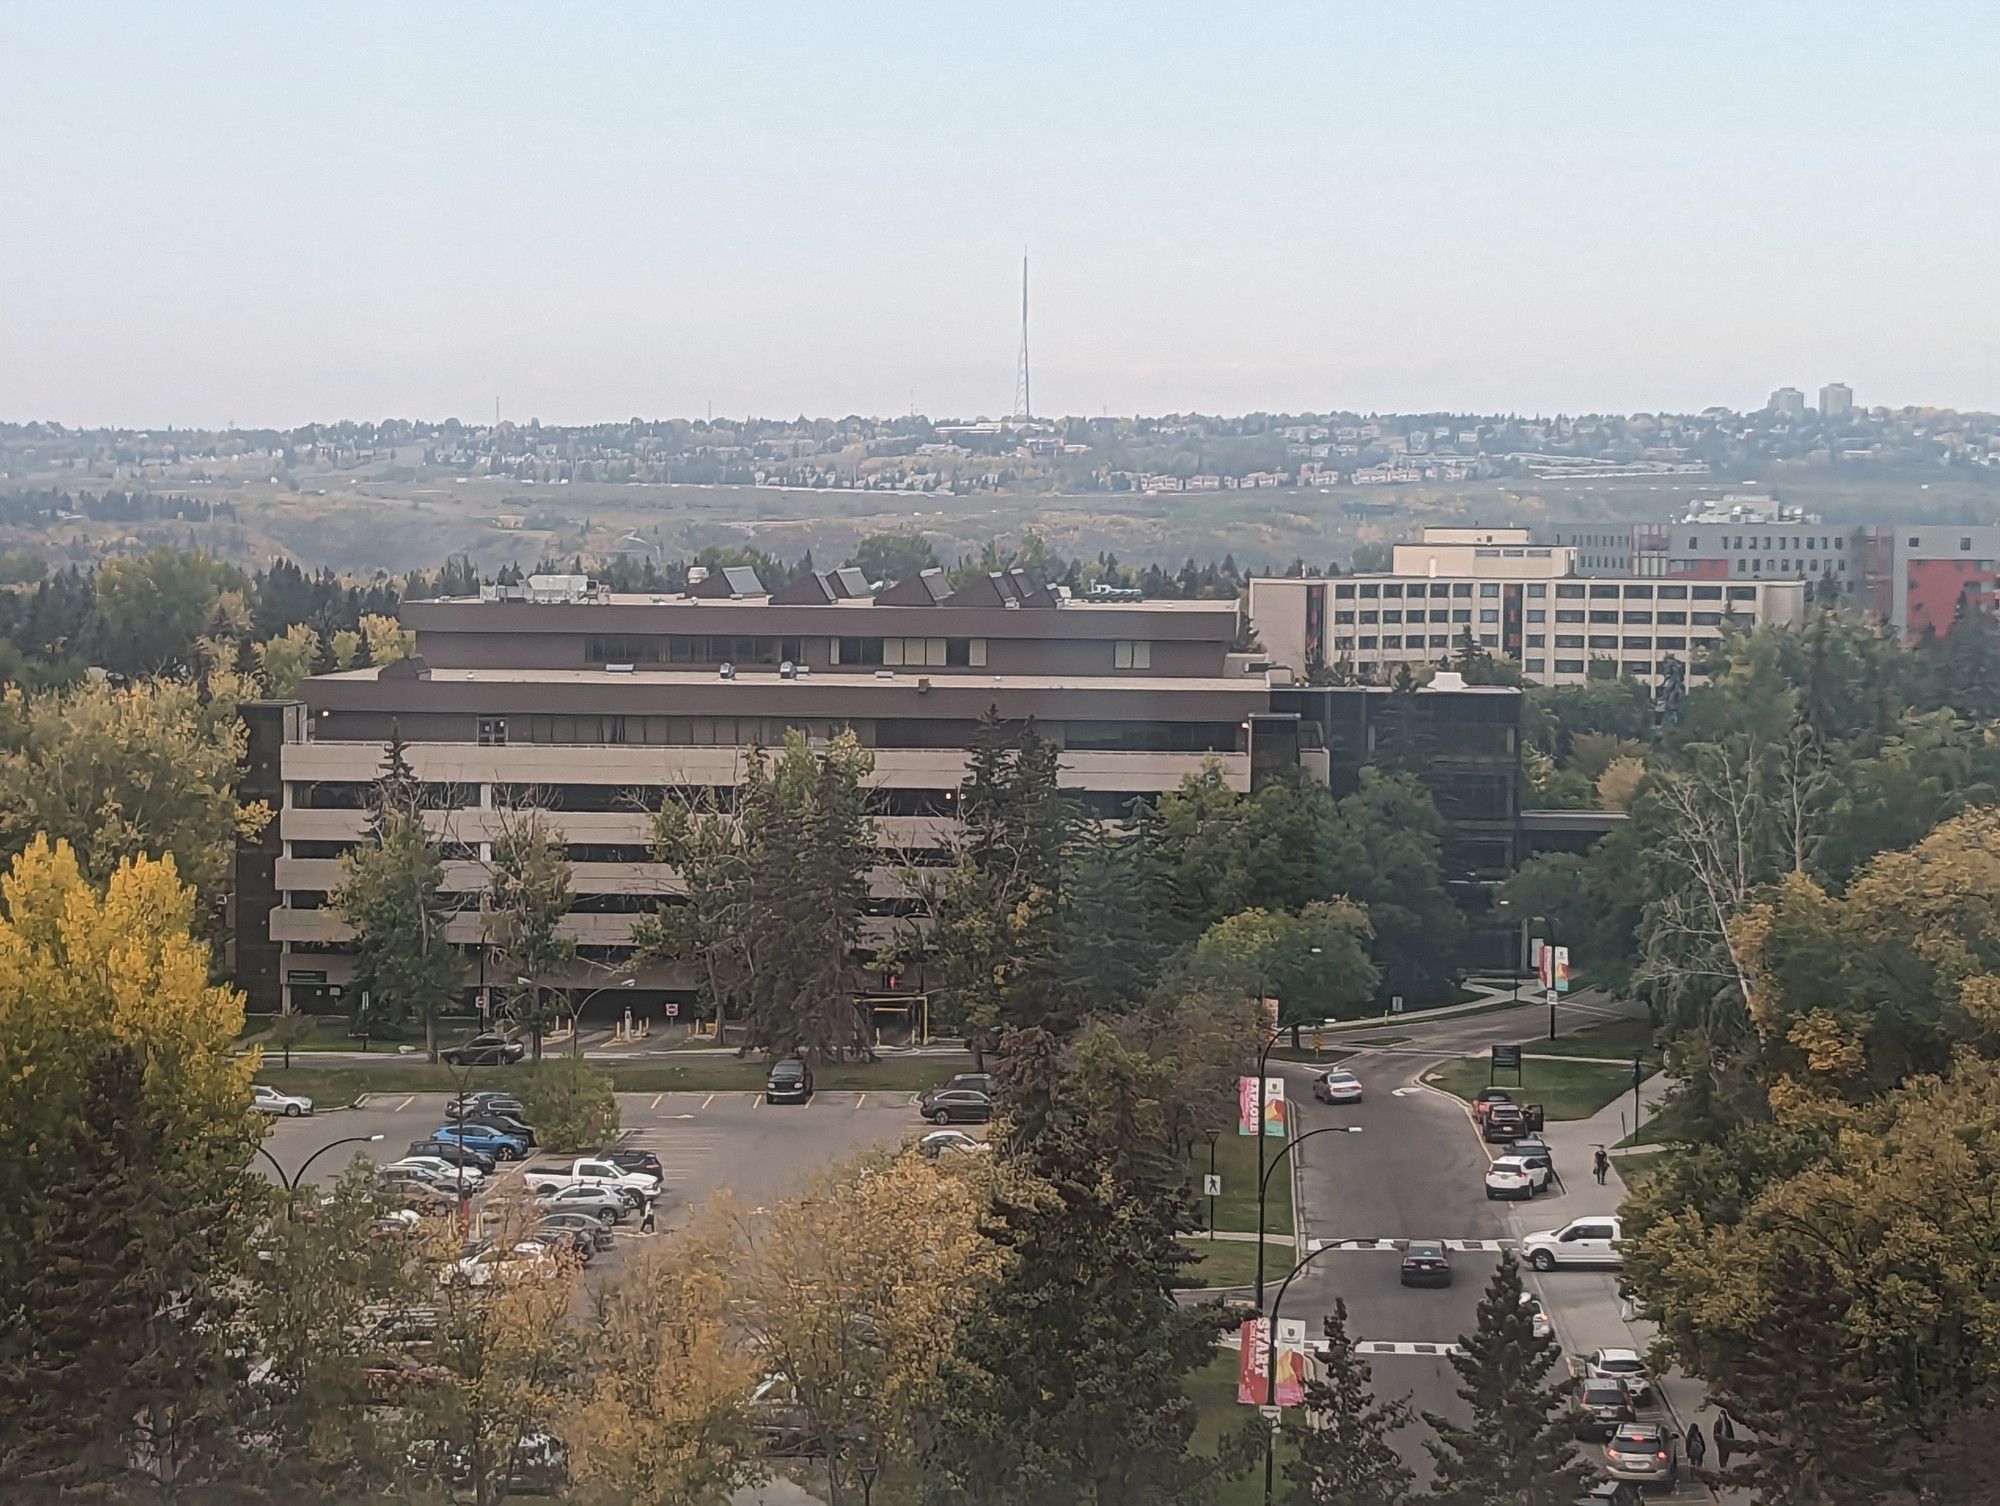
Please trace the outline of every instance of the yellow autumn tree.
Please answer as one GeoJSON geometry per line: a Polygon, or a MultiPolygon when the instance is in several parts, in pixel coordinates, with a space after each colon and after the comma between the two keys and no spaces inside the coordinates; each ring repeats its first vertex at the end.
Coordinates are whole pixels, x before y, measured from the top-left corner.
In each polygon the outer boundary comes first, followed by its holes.
{"type": "Polygon", "coordinates": [[[843,1167],[764,1215],[742,1214],[736,1220],[746,1255],[737,1270],[733,1312],[806,1436],[799,1441],[825,1462],[836,1499],[856,1464],[913,1457],[915,1421],[938,1396],[941,1366],[952,1351],[957,1323],[980,1285],[998,1274],[1003,1252],[979,1233],[978,1218],[990,1199],[996,1168],[985,1156],[946,1156],[934,1164],[909,1153],[843,1167]]]}
{"type": "MultiPolygon", "coordinates": [[[[231,1055],[243,1021],[242,998],[232,989],[210,985],[208,948],[194,937],[194,892],[178,878],[174,860],[141,858],[118,864],[102,892],[87,881],[68,842],[36,838],[15,859],[0,885],[0,1132],[11,1152],[0,1160],[0,1229],[21,1237],[45,1196],[72,1194],[64,1153],[79,1109],[86,1058],[104,1042],[129,1046],[143,1063],[145,1107],[156,1115],[176,1155],[191,1164],[243,1165],[264,1129],[249,1107],[248,1084],[255,1061],[231,1055]]],[[[0,1289],[7,1289],[4,1264],[23,1247],[16,1238],[0,1238],[0,1289]]]]}
{"type": "Polygon", "coordinates": [[[737,1489],[762,1476],[759,1442],[751,1427],[751,1400],[760,1375],[754,1357],[732,1340],[727,1323],[728,1275],[735,1244],[721,1221],[713,1217],[694,1229],[648,1246],[595,1295],[595,1321],[581,1340],[584,1396],[568,1415],[565,1427],[574,1495],[591,1506],[723,1506],[737,1489]]]}
{"type": "Polygon", "coordinates": [[[407,658],[415,651],[415,632],[402,628],[394,617],[378,614],[367,614],[360,617],[359,624],[362,637],[368,648],[371,663],[379,666],[407,658]]]}

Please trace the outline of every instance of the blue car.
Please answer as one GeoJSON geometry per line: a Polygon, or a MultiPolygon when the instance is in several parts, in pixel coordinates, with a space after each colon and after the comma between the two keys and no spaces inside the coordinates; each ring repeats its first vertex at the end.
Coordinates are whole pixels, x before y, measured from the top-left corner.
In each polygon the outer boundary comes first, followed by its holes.
{"type": "Polygon", "coordinates": [[[483,1125],[458,1124],[439,1127],[431,1135],[432,1140],[457,1143],[492,1156],[497,1160],[512,1161],[521,1159],[527,1148],[523,1141],[483,1125]]]}

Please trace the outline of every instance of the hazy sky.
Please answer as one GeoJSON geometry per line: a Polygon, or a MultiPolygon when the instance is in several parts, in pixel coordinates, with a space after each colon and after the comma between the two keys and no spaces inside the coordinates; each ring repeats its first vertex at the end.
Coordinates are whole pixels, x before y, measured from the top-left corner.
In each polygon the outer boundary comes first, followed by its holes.
{"type": "Polygon", "coordinates": [[[181,425],[457,414],[566,422],[716,413],[1004,413],[1013,397],[1021,246],[1034,258],[1034,405],[1041,412],[1366,408],[1566,411],[1758,406],[1772,386],[1848,380],[1860,401],[2000,408],[2000,6],[1893,4],[1169,4],[299,5],[0,3],[0,418],[181,425]]]}

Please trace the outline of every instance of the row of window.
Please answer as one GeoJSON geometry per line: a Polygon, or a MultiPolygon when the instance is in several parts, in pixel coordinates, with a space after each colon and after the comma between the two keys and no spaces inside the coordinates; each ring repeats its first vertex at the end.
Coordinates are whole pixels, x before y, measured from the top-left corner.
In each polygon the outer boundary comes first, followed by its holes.
{"type": "MultiPolygon", "coordinates": [[[[1813,535],[1800,539],[1790,535],[1778,535],[1775,547],[1782,551],[1797,549],[1804,551],[1815,551],[1823,548],[1829,551],[1844,551],[1845,537],[1839,534],[1826,541],[1813,535]]],[[[1774,548],[1774,539],[1772,535],[1724,536],[1719,542],[1721,549],[1732,552],[1774,548]]],[[[1687,546],[1691,551],[1699,548],[1698,536],[1690,535],[1687,546]]],[[[1912,539],[1910,544],[1915,545],[1917,540],[1912,539]]],[[[1969,547],[1969,541],[1963,547],[1969,547]]]]}
{"type": "MultiPolygon", "coordinates": [[[[1564,581],[1555,583],[1555,596],[1560,599],[1702,600],[1756,600],[1755,586],[1736,586],[1564,581]]],[[[1480,597],[1491,599],[1502,596],[1501,582],[1335,582],[1335,600],[1376,599],[1409,597],[1473,597],[1475,584],[1480,597]]],[[[1547,582],[1523,582],[1521,589],[1528,599],[1543,599],[1549,594],[1547,582]]]]}
{"type": "Polygon", "coordinates": [[[591,664],[752,665],[802,662],[804,640],[794,637],[653,634],[589,636],[585,641],[585,662],[591,664]]]}
{"type": "Polygon", "coordinates": [[[842,637],[830,640],[830,662],[836,666],[930,667],[984,667],[987,662],[987,639],[965,638],[896,637],[885,638],[842,637]]]}
{"type": "MultiPolygon", "coordinates": [[[[1555,649],[1587,649],[1593,652],[1640,650],[1675,653],[1716,648],[1720,640],[1713,637],[1689,637],[1682,635],[1600,635],[1556,634],[1555,649]]],[[[1448,635],[1391,635],[1338,636],[1333,640],[1336,652],[1358,652],[1453,649],[1457,641],[1448,635]]],[[[1530,652],[1548,647],[1546,634],[1528,634],[1523,645],[1530,652]]],[[[1480,634],[1476,641],[1485,648],[1499,648],[1498,635],[1480,634]]],[[[1524,661],[1532,673],[1538,661],[1528,657],[1524,661]]]]}

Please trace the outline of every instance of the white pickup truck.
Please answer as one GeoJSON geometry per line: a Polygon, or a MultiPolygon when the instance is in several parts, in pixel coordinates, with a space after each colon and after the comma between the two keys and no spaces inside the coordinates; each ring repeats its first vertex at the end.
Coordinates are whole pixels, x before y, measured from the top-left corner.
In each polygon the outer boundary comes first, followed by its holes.
{"type": "Polygon", "coordinates": [[[658,1196],[660,1180],[649,1173],[625,1170],[608,1161],[592,1158],[578,1158],[566,1167],[559,1166],[529,1169],[523,1173],[523,1182],[531,1194],[577,1187],[620,1192],[635,1207],[644,1199],[658,1196]]]}

